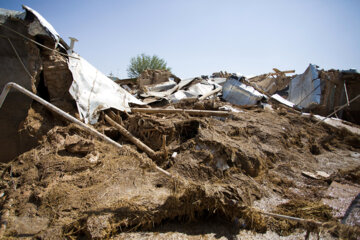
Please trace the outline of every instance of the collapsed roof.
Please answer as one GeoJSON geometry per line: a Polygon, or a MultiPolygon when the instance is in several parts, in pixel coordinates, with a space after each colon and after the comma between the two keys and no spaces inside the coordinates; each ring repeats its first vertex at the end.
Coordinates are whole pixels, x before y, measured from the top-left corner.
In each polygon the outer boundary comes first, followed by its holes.
{"type": "MultiPolygon", "coordinates": [[[[351,239],[359,236],[357,212],[359,168],[360,128],[347,122],[311,115],[301,114],[299,110],[317,111],[324,107],[324,112],[332,111],[344,101],[353,107],[358,94],[358,73],[351,71],[321,71],[311,64],[303,75],[287,77],[286,72],[274,69],[275,73],[262,75],[249,79],[224,72],[215,73],[211,78],[204,77],[181,80],[169,73],[156,70],[146,72],[138,80],[117,81],[132,93],[131,94],[110,80],[69,48],[49,23],[33,10],[24,6],[25,13],[1,10],[0,41],[2,84],[12,81],[20,84],[47,101],[84,121],[76,119],[75,123],[91,130],[85,131],[74,124],[65,124],[59,116],[55,117],[39,104],[17,92],[11,92],[1,108],[3,94],[0,98],[1,162],[9,162],[0,165],[3,174],[0,179],[1,237],[30,237],[42,239],[84,238],[99,239],[114,237],[124,231],[152,229],[171,220],[177,222],[205,220],[206,228],[216,218],[225,225],[224,232],[210,237],[217,238],[219,234],[232,237],[240,231],[251,237],[254,233],[247,233],[245,229],[268,234],[269,239],[287,234],[293,234],[309,236],[310,232],[326,229],[334,235],[320,231],[327,239],[335,235],[351,239]],[[145,102],[150,106],[158,106],[165,102],[166,108],[129,108],[129,103],[141,105],[145,102]],[[111,140],[114,144],[94,138],[92,131],[111,140]],[[277,218],[300,222],[305,225],[284,221],[277,218]],[[335,217],[342,218],[342,226],[335,217]],[[91,126],[84,124],[98,122],[91,126]]],[[[167,230],[164,239],[173,234],[167,230]]],[[[215,231],[207,229],[206,236],[215,231]]],[[[154,236],[162,235],[155,230],[154,236]]]]}
{"type": "MultiPolygon", "coordinates": [[[[111,107],[119,110],[130,111],[129,103],[142,104],[141,102],[104,75],[80,56],[72,51],[52,26],[38,12],[24,5],[25,12],[10,11],[5,9],[0,10],[0,59],[0,71],[4,77],[0,80],[1,89],[9,82],[14,82],[39,95],[51,103],[67,112],[74,114],[78,111],[78,116],[86,122],[96,123],[100,111],[111,107]]],[[[5,104],[0,110],[0,115],[11,118],[0,118],[0,130],[3,134],[0,138],[0,143],[6,143],[10,145],[8,150],[1,153],[0,157],[9,160],[34,144],[30,141],[17,139],[8,143],[8,139],[14,139],[17,134],[17,127],[25,118],[32,100],[11,91],[5,104]],[[8,128],[9,124],[15,128],[8,128]]]]}

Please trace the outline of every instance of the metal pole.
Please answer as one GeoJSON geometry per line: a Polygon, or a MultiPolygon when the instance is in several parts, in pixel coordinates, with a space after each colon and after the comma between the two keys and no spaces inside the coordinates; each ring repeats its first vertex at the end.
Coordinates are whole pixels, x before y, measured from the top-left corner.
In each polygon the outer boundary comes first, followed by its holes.
{"type": "Polygon", "coordinates": [[[80,126],[88,132],[93,135],[96,136],[105,141],[112,144],[117,147],[121,149],[122,145],[114,141],[110,138],[102,134],[96,130],[91,127],[80,121],[74,117],[48,102],[31,92],[19,85],[13,82],[8,82],[5,86],[0,96],[0,108],[1,108],[7,95],[10,90],[10,88],[13,88],[24,94],[45,106],[45,107],[58,114],[62,116],[66,119],[80,126]]]}
{"type": "Polygon", "coordinates": [[[70,47],[70,49],[69,49],[72,53],[73,51],[75,42],[79,41],[75,38],[71,37],[68,38],[71,40],[70,47]]]}
{"type": "MultiPolygon", "coordinates": [[[[13,88],[17,90],[38,102],[43,105],[47,108],[56,113],[62,116],[66,119],[81,126],[82,128],[91,134],[98,137],[103,140],[119,148],[122,148],[122,145],[112,140],[112,139],[101,133],[89,126],[67,113],[50,103],[31,92],[16,83],[10,82],[5,85],[5,86],[0,96],[0,108],[1,108],[7,95],[10,90],[10,88],[13,88]]],[[[155,169],[160,172],[166,175],[171,177],[170,173],[157,166],[156,165],[155,169]]]]}
{"type": "Polygon", "coordinates": [[[291,220],[299,222],[310,222],[314,223],[318,225],[322,225],[322,222],[317,221],[313,220],[304,219],[290,216],[278,214],[271,213],[258,211],[258,213],[269,216],[273,217],[278,218],[284,219],[291,220]]]}

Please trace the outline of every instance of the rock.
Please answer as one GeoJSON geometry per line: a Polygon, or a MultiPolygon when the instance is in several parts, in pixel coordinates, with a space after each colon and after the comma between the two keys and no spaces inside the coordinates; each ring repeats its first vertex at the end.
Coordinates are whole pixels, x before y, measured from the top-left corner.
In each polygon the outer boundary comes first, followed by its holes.
{"type": "Polygon", "coordinates": [[[40,217],[13,217],[9,222],[9,230],[12,231],[16,232],[17,235],[34,235],[47,228],[49,223],[49,219],[40,217]]]}
{"type": "Polygon", "coordinates": [[[309,172],[305,171],[303,171],[302,174],[303,176],[308,177],[314,179],[318,179],[316,180],[328,178],[330,177],[330,175],[323,171],[316,171],[316,173],[309,172]]]}
{"type": "Polygon", "coordinates": [[[308,177],[314,179],[319,179],[317,175],[313,173],[305,171],[303,171],[302,174],[303,176],[308,177]]]}
{"type": "Polygon", "coordinates": [[[86,233],[90,239],[103,239],[107,236],[106,235],[111,228],[110,221],[109,223],[110,215],[101,215],[99,216],[91,216],[87,219],[86,226],[86,233]]]}
{"type": "Polygon", "coordinates": [[[90,152],[94,150],[94,144],[92,141],[85,139],[84,139],[77,135],[73,135],[71,136],[67,136],[65,142],[65,150],[71,153],[87,154],[90,152]]]}
{"type": "Polygon", "coordinates": [[[316,171],[316,174],[321,177],[324,178],[328,178],[331,176],[329,174],[323,171],[316,171]]]}

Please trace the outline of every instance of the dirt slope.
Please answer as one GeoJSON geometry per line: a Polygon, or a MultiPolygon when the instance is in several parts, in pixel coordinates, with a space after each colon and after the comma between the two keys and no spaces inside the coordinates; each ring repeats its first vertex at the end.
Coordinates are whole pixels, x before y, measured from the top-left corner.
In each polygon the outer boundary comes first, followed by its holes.
{"type": "Polygon", "coordinates": [[[332,179],[356,185],[357,171],[349,171],[356,175],[350,178],[344,173],[337,170],[354,169],[360,167],[359,156],[353,153],[360,153],[360,137],[345,130],[337,129],[324,125],[315,125],[315,120],[279,108],[272,111],[266,111],[260,108],[245,108],[230,118],[192,117],[180,114],[170,115],[131,114],[123,117],[123,124],[136,136],[156,150],[161,148],[161,136],[166,134],[169,159],[156,161],[158,165],[170,172],[175,177],[169,178],[155,171],[153,161],[122,138],[116,130],[100,122],[96,128],[125,145],[119,149],[91,137],[75,126],[55,126],[43,136],[39,146],[21,155],[8,164],[3,164],[1,181],[2,233],[4,237],[18,237],[47,239],[116,238],[137,238],[156,237],[156,232],[167,231],[167,226],[171,226],[170,232],[182,231],[182,237],[193,235],[199,237],[203,232],[192,233],[182,227],[184,223],[191,222],[201,225],[206,233],[212,232],[211,224],[220,220],[225,232],[224,237],[231,238],[245,228],[261,233],[280,235],[299,234],[305,226],[260,216],[256,210],[272,212],[279,211],[279,206],[288,201],[306,201],[305,205],[315,210],[305,217],[320,221],[332,221],[331,208],[326,218],[316,214],[316,209],[326,209],[323,204],[313,206],[322,198],[332,179]],[[318,169],[334,176],[323,180],[310,179],[302,175],[302,171],[317,171],[318,169]],[[129,233],[135,231],[151,231],[145,234],[129,233]],[[178,153],[174,158],[170,157],[174,152],[178,153]]]}

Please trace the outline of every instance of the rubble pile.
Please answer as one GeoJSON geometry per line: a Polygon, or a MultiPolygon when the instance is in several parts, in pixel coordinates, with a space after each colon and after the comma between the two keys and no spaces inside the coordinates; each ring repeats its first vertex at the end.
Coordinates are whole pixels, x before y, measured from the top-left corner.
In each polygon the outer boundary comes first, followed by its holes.
{"type": "Polygon", "coordinates": [[[312,63],[302,75],[287,76],[294,70],[283,71],[273,68],[274,72],[250,78],[221,71],[210,76],[180,79],[170,72],[161,70],[145,70],[138,79],[111,80],[78,55],[63,41],[50,24],[31,8],[24,6],[24,13],[0,9],[0,29],[3,55],[0,70],[7,74],[0,84],[4,91],[0,97],[0,126],[4,134],[0,139],[2,145],[0,189],[1,222],[0,235],[4,238],[55,239],[139,239],[147,238],[166,239],[228,238],[301,239],[310,237],[357,239],[360,235],[360,220],[358,214],[360,184],[360,132],[358,116],[359,73],[355,71],[321,70],[312,63]],[[26,88],[21,90],[8,82],[14,82],[26,88]],[[15,69],[9,71],[5,64],[15,69]],[[16,88],[6,95],[11,87],[16,88]]]}

